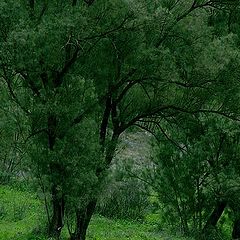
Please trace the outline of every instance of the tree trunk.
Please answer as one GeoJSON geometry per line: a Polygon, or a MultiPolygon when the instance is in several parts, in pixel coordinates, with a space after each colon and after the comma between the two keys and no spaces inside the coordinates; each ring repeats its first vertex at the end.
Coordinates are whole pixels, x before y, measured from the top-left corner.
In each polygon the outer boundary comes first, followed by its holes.
{"type": "Polygon", "coordinates": [[[64,223],[63,221],[64,213],[64,199],[61,193],[57,190],[57,186],[55,184],[52,188],[52,201],[53,211],[51,219],[49,225],[48,229],[48,233],[49,237],[54,237],[52,238],[59,239],[60,237],[61,231],[63,227],[64,223]]]}
{"type": "MultiPolygon", "coordinates": [[[[64,199],[62,191],[61,192],[58,188],[58,183],[57,185],[56,180],[59,182],[59,179],[53,179],[52,178],[53,185],[51,190],[52,196],[52,214],[51,219],[49,223],[48,230],[48,235],[53,238],[58,239],[60,238],[61,231],[63,226],[64,208],[64,199]]],[[[50,113],[48,116],[48,143],[50,151],[53,151],[56,140],[56,135],[57,119],[55,115],[50,113]]],[[[63,170],[61,165],[56,163],[52,163],[50,164],[51,176],[54,178],[55,175],[60,176],[61,176],[63,170]]]]}
{"type": "Polygon", "coordinates": [[[76,6],[77,4],[77,0],[73,0],[72,2],[72,6],[76,6]]]}
{"type": "Polygon", "coordinates": [[[35,1],[33,0],[29,0],[29,5],[32,10],[34,10],[35,1]]]}
{"type": "Polygon", "coordinates": [[[73,240],[85,240],[86,238],[86,234],[89,223],[92,216],[94,212],[96,206],[97,200],[95,199],[91,201],[90,201],[86,208],[81,210],[76,210],[76,228],[74,233],[72,234],[70,239],[73,240]]]}
{"type": "Polygon", "coordinates": [[[236,240],[239,239],[240,239],[240,217],[239,217],[235,219],[233,227],[232,235],[232,239],[236,240]]]}
{"type": "Polygon", "coordinates": [[[203,229],[204,234],[206,231],[207,233],[207,230],[213,227],[216,227],[217,223],[221,216],[227,204],[225,201],[221,201],[219,202],[218,202],[215,208],[208,219],[203,229]]]}

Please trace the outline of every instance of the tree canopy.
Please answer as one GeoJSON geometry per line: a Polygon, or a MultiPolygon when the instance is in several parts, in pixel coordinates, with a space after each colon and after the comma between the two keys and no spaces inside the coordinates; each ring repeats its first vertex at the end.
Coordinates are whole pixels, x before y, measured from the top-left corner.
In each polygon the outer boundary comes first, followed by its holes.
{"type": "MultiPolygon", "coordinates": [[[[162,166],[167,171],[161,184],[168,185],[173,176],[168,175],[171,168],[178,166],[174,171],[184,172],[188,170],[194,182],[201,181],[210,168],[212,172],[208,177],[215,181],[215,171],[227,176],[223,167],[230,155],[234,155],[236,144],[231,138],[235,133],[239,119],[239,33],[239,4],[237,0],[222,1],[209,0],[165,1],[105,0],[65,1],[3,0],[0,4],[0,66],[1,82],[0,86],[4,93],[1,109],[6,109],[5,103],[19,115],[19,125],[13,132],[21,129],[22,142],[27,156],[26,166],[38,180],[44,190],[50,192],[50,205],[47,209],[49,235],[59,239],[66,214],[74,215],[75,229],[69,231],[71,238],[84,240],[89,222],[94,211],[102,184],[115,155],[120,135],[136,127],[148,131],[159,140],[159,134],[168,141],[162,145],[165,156],[162,166]],[[219,129],[218,124],[228,125],[229,120],[234,125],[233,130],[227,130],[227,137],[222,140],[222,133],[219,129]],[[212,167],[209,161],[213,153],[222,156],[220,165],[212,167]],[[170,147],[169,143],[184,151],[189,148],[188,156],[170,147]],[[220,141],[224,141],[227,147],[215,152],[220,141]],[[184,158],[184,165],[176,163],[184,158]],[[200,168],[191,169],[197,163],[200,168]],[[170,158],[174,165],[169,166],[170,158]],[[182,136],[174,141],[175,136],[182,136]],[[205,150],[213,142],[213,146],[205,150]],[[200,160],[199,157],[206,153],[200,160]]],[[[188,218],[180,216],[183,225],[187,232],[188,218]]],[[[186,180],[181,174],[178,180],[184,186],[186,180]]],[[[191,198],[193,193],[187,188],[186,196],[191,198]]],[[[201,214],[203,210],[195,209],[194,216],[201,214]]],[[[191,191],[195,191],[196,185],[192,185],[191,191]]],[[[186,215],[190,213],[183,207],[186,215]]],[[[178,186],[183,194],[182,186],[178,186]]],[[[177,180],[178,175],[174,173],[177,180]]]]}

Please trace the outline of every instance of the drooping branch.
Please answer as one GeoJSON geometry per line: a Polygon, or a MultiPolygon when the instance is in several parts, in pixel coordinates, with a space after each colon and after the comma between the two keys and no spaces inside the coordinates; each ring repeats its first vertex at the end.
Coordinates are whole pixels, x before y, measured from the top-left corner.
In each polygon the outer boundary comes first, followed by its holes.
{"type": "Polygon", "coordinates": [[[125,28],[124,27],[127,21],[128,20],[133,16],[131,15],[127,15],[118,26],[114,28],[98,34],[91,36],[84,37],[82,40],[86,40],[84,41],[90,40],[97,39],[105,37],[110,34],[119,31],[117,30],[121,30],[125,28]]]}
{"type": "Polygon", "coordinates": [[[46,128],[44,128],[33,132],[25,139],[24,143],[27,143],[29,139],[41,133],[45,133],[48,134],[48,129],[46,128]]]}
{"type": "Polygon", "coordinates": [[[203,113],[210,114],[214,114],[222,116],[234,121],[240,122],[240,118],[237,117],[229,113],[229,114],[218,110],[210,109],[205,109],[193,110],[189,110],[179,107],[175,106],[171,105],[173,106],[169,106],[169,109],[172,109],[177,110],[177,111],[186,113],[191,114],[203,113]]]}
{"type": "Polygon", "coordinates": [[[137,125],[135,124],[133,125],[139,126],[141,128],[149,132],[155,136],[155,137],[159,142],[159,138],[157,137],[157,133],[154,132],[159,131],[160,131],[166,139],[181,151],[184,152],[186,152],[186,149],[181,146],[173,139],[169,136],[163,128],[158,121],[150,119],[145,120],[143,119],[142,119],[138,121],[137,125]],[[154,127],[157,127],[154,129],[149,128],[146,124],[150,124],[148,123],[153,124],[154,127]]]}
{"type": "Polygon", "coordinates": [[[138,114],[126,123],[122,123],[121,129],[126,129],[138,122],[140,120],[146,118],[152,117],[164,111],[165,110],[169,109],[169,106],[167,105],[162,105],[164,106],[153,107],[145,110],[145,111],[138,114]]]}
{"type": "Polygon", "coordinates": [[[158,78],[149,76],[150,77],[145,77],[138,79],[130,80],[126,80],[129,78],[138,70],[134,69],[134,70],[131,74],[129,74],[127,79],[123,78],[114,88],[114,90],[118,88],[119,88],[125,84],[127,84],[126,85],[119,94],[116,100],[116,104],[117,103],[121,102],[124,97],[127,93],[134,85],[139,84],[147,96],[150,101],[150,96],[145,87],[143,84],[144,81],[148,80],[148,84],[150,84],[150,80],[159,80],[158,78]]]}
{"type": "Polygon", "coordinates": [[[168,27],[167,28],[164,35],[159,37],[157,41],[156,42],[155,47],[158,48],[167,38],[171,32],[171,30],[175,27],[177,23],[181,21],[187,17],[193,12],[197,9],[206,7],[215,8],[218,6],[215,4],[220,2],[216,1],[212,1],[212,0],[204,2],[205,3],[199,4],[198,4],[196,0],[194,0],[192,4],[189,9],[188,9],[184,12],[178,16],[177,17],[173,24],[172,24],[168,27]]]}
{"type": "MultiPolygon", "coordinates": [[[[162,114],[163,119],[164,117],[165,111],[173,110],[174,112],[179,113],[184,113],[194,115],[201,113],[208,114],[214,114],[222,116],[229,119],[233,121],[238,121],[239,123],[240,119],[239,118],[221,111],[208,109],[203,109],[193,110],[185,108],[172,105],[165,105],[157,107],[146,109],[145,112],[140,113],[134,117],[129,121],[127,123],[123,123],[120,127],[122,131],[123,131],[131,126],[138,125],[136,126],[140,126],[142,125],[138,123],[145,120],[143,119],[150,119],[149,121],[154,121],[154,117],[159,116],[157,115],[162,114]],[[153,120],[151,120],[152,117],[153,120]]],[[[167,137],[164,133],[163,128],[162,129],[160,125],[160,131],[167,137]]],[[[159,124],[155,121],[156,126],[158,126],[159,128],[159,124]]],[[[146,127],[145,130],[147,130],[146,127]]]]}
{"type": "Polygon", "coordinates": [[[2,77],[6,83],[7,85],[8,90],[10,95],[16,104],[28,115],[30,114],[28,113],[30,113],[28,109],[24,107],[16,95],[12,87],[11,81],[8,77],[7,72],[4,66],[2,66],[4,75],[2,77]]]}

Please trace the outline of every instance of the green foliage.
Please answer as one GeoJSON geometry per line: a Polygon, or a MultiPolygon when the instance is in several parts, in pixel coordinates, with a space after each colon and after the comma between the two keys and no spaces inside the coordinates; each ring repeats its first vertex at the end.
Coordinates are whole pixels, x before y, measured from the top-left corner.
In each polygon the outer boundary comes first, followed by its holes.
{"type": "Polygon", "coordinates": [[[144,195],[144,191],[142,183],[135,180],[129,180],[126,182],[114,182],[108,186],[108,189],[103,192],[99,200],[99,205],[98,210],[99,214],[109,218],[118,219],[133,220],[142,221],[149,210],[150,206],[149,200],[147,195],[144,195]]]}
{"type": "Polygon", "coordinates": [[[6,93],[6,88],[0,84],[0,89],[2,93],[0,98],[1,102],[0,113],[0,139],[1,143],[0,148],[0,184],[6,184],[16,179],[16,174],[21,175],[21,171],[24,169],[21,169],[20,164],[25,154],[24,153],[21,148],[22,136],[21,132],[23,131],[19,125],[18,121],[23,120],[22,116],[19,112],[15,105],[16,104],[9,104],[8,99],[6,93]]]}
{"type": "MultiPolygon", "coordinates": [[[[238,16],[239,7],[236,1],[117,1],[95,1],[87,5],[85,1],[72,2],[68,1],[33,1],[33,5],[22,0],[3,0],[0,4],[0,86],[4,93],[1,97],[1,114],[0,123],[3,141],[0,146],[2,179],[8,179],[11,174],[18,179],[20,174],[32,176],[34,181],[38,182],[47,208],[49,204],[64,202],[68,214],[72,216],[77,208],[84,212],[89,202],[100,195],[99,189],[116,152],[118,140],[121,134],[131,127],[136,126],[147,130],[161,140],[154,166],[147,166],[152,171],[150,177],[143,174],[159,195],[160,207],[164,206],[165,215],[171,223],[177,219],[185,233],[190,233],[195,228],[201,230],[216,200],[227,199],[231,207],[239,195],[238,190],[232,190],[238,183],[238,127],[222,117],[237,120],[239,116],[239,25],[234,16],[238,16]],[[22,167],[17,171],[8,171],[13,163],[22,167]],[[12,142],[12,137],[20,132],[22,137],[12,142]],[[223,116],[215,119],[206,113],[223,116]],[[181,150],[175,148],[170,143],[179,146],[181,150]],[[21,161],[20,154],[26,153],[21,161]],[[162,139],[163,134],[168,141],[162,139]]],[[[107,204],[118,217],[137,218],[137,211],[142,212],[142,208],[136,209],[145,203],[145,198],[136,192],[132,193],[131,198],[126,198],[132,186],[125,185],[118,194],[121,198],[112,198],[107,204]]],[[[18,211],[14,210],[16,219],[24,219],[26,210],[24,205],[18,211]]],[[[53,205],[49,211],[52,218],[57,214],[51,213],[56,209],[53,205]]],[[[5,215],[5,209],[1,208],[1,215],[5,215]]]]}
{"type": "MultiPolygon", "coordinates": [[[[169,130],[172,138],[179,144],[178,148],[169,142],[165,142],[162,138],[159,145],[156,149],[156,157],[154,161],[156,167],[154,171],[151,184],[158,195],[160,207],[163,209],[164,216],[167,224],[173,224],[174,227],[180,227],[185,234],[196,234],[201,233],[217,201],[227,201],[229,207],[235,212],[239,212],[231,206],[233,200],[236,207],[237,198],[232,196],[239,196],[238,181],[239,176],[235,171],[238,165],[238,156],[239,148],[236,144],[238,141],[238,126],[233,122],[220,117],[210,118],[198,117],[198,129],[195,122],[191,129],[190,121],[187,123],[189,128],[185,134],[169,130]]],[[[206,234],[207,239],[213,239],[209,236],[221,237],[225,222],[223,218],[220,222],[221,230],[216,230],[216,234],[211,230],[206,234]]],[[[230,217],[224,217],[227,223],[230,217]]]]}

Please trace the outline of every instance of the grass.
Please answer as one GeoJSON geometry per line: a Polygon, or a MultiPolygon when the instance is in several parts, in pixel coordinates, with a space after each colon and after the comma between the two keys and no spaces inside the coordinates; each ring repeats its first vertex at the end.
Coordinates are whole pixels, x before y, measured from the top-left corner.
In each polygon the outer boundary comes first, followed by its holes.
{"type": "Polygon", "coordinates": [[[37,226],[40,220],[39,219],[42,215],[43,211],[42,207],[39,201],[37,200],[35,195],[27,192],[23,192],[17,191],[9,187],[3,186],[5,187],[0,187],[0,240],[16,239],[20,236],[23,235],[31,234],[32,230],[31,226],[37,226]]]}
{"type": "Polygon", "coordinates": [[[88,240],[171,240],[179,240],[185,238],[177,237],[173,237],[167,236],[162,232],[157,232],[153,226],[148,224],[143,224],[126,221],[120,220],[112,220],[99,216],[95,216],[90,224],[88,236],[88,240]]]}
{"type": "MultiPolygon", "coordinates": [[[[27,192],[18,191],[6,186],[0,186],[0,240],[46,240],[44,237],[40,237],[40,231],[37,235],[37,231],[41,229],[44,215],[44,209],[42,205],[35,195],[27,192]],[[35,235],[33,232],[34,229],[35,235]]],[[[160,232],[156,232],[154,226],[150,224],[143,224],[120,220],[112,220],[99,216],[94,216],[90,224],[88,231],[87,240],[171,240],[184,239],[182,238],[167,236],[160,232]]],[[[66,235],[66,231],[65,233],[62,235],[66,235]]],[[[66,237],[62,239],[68,239],[66,237]]]]}

